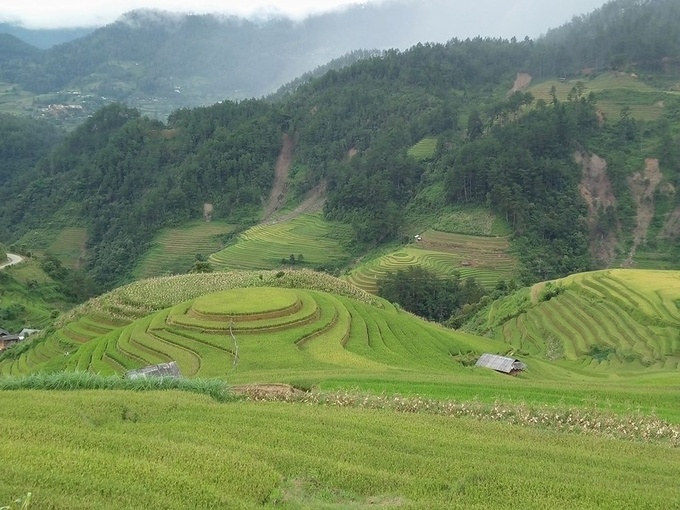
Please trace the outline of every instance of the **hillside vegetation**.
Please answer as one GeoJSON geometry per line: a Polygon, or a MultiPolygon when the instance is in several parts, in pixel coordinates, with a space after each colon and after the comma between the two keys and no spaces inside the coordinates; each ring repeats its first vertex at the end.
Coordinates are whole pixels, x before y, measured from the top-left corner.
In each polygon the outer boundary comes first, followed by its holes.
{"type": "Polygon", "coordinates": [[[677,329],[680,324],[680,310],[677,305],[680,294],[677,272],[623,270],[612,270],[574,275],[558,280],[539,284],[493,303],[468,326],[469,330],[487,334],[512,346],[517,354],[537,356],[579,368],[620,374],[639,372],[651,368],[674,371],[680,368],[680,336],[677,329]]]}
{"type": "Polygon", "coordinates": [[[343,401],[328,405],[248,402],[218,403],[206,398],[174,392],[135,393],[116,391],[48,392],[34,391],[0,392],[0,404],[5,410],[0,418],[0,427],[15,430],[3,443],[4,452],[15,461],[5,467],[0,499],[8,502],[32,489],[31,507],[42,508],[50,506],[101,508],[162,509],[186,508],[187,503],[199,507],[312,509],[325,508],[514,508],[507,495],[509,489],[530,509],[560,505],[617,508],[672,507],[678,498],[673,473],[679,469],[677,451],[663,444],[638,443],[624,439],[570,434],[567,439],[550,428],[530,427],[466,418],[354,408],[343,401]],[[499,459],[498,452],[515,459],[511,470],[499,459]]]}
{"type": "MultiPolygon", "coordinates": [[[[147,364],[177,360],[185,375],[218,377],[230,382],[287,382],[306,388],[344,389],[361,388],[368,391],[428,395],[436,398],[477,399],[490,403],[499,398],[536,403],[582,405],[584,390],[600,404],[622,413],[638,408],[680,421],[672,382],[676,372],[677,330],[660,323],[648,330],[665,336],[642,338],[636,346],[621,345],[620,359],[617,349],[605,350],[620,341],[616,327],[599,318],[598,337],[573,358],[568,342],[581,342],[578,338],[558,336],[563,319],[548,323],[556,332],[540,330],[538,339],[521,331],[510,337],[485,338],[448,330],[426,322],[348,284],[330,276],[309,271],[277,271],[198,274],[143,280],[90,301],[60,319],[56,326],[20,349],[10,349],[0,357],[0,370],[7,375],[20,375],[49,370],[86,370],[102,373],[117,373],[147,364]],[[488,370],[469,367],[481,352],[515,353],[530,365],[528,372],[519,378],[508,378],[488,370]],[[656,349],[663,360],[646,363],[642,358],[656,349]],[[562,341],[565,361],[551,354],[562,341]]],[[[519,315],[501,301],[492,305],[492,317],[519,315]]],[[[660,278],[649,279],[649,293],[666,288],[660,278]]],[[[592,304],[580,302],[577,314],[582,317],[591,312],[592,304]]],[[[648,321],[664,321],[661,310],[649,312],[648,321]]],[[[646,272],[631,272],[633,280],[644,280],[646,272]]],[[[641,300],[632,290],[628,300],[641,300]]]]}
{"type": "MultiPolygon", "coordinates": [[[[552,343],[537,349],[530,325],[511,338],[491,339],[455,332],[427,323],[326,274],[287,271],[187,275],[140,281],[88,302],[60,320],[59,328],[32,342],[27,351],[0,357],[2,374],[35,374],[31,379],[1,378],[0,401],[7,401],[0,425],[15,431],[4,443],[9,458],[17,459],[6,467],[0,498],[9,501],[29,491],[37,508],[58,504],[105,508],[174,508],[191,499],[192,504],[260,508],[375,508],[427,508],[514,507],[507,502],[507,486],[531,508],[577,503],[608,508],[633,508],[646,505],[673,506],[678,494],[672,477],[680,438],[676,363],[647,363],[598,348],[561,361],[550,356],[552,343]],[[125,381],[95,378],[89,383],[76,370],[108,373],[176,358],[186,376],[212,376],[229,384],[234,392],[218,399],[166,390],[146,393],[116,390],[125,381]],[[480,352],[510,350],[529,365],[526,372],[515,378],[470,366],[480,352]],[[500,461],[499,450],[515,459],[512,470],[500,461]],[[46,375],[45,371],[64,368],[75,373],[46,375]]],[[[645,327],[667,339],[650,336],[632,345],[632,352],[677,351],[677,302],[678,272],[619,271],[578,275],[523,291],[507,301],[514,304],[523,295],[557,336],[574,314],[585,329],[598,325],[598,345],[610,345],[626,332],[606,319],[615,304],[635,316],[622,325],[639,335],[645,327]],[[564,320],[543,307],[573,293],[587,293],[571,305],[563,304],[564,320]]],[[[516,309],[500,300],[486,315],[495,319],[516,309]]]]}
{"type": "MultiPolygon", "coordinates": [[[[273,184],[275,162],[285,139],[292,143],[291,175],[281,186],[289,207],[311,190],[326,190],[322,219],[351,226],[351,236],[341,226],[336,229],[342,248],[332,257],[333,247],[319,257],[306,241],[296,249],[297,223],[257,226],[211,259],[220,268],[246,267],[238,252],[244,249],[252,268],[271,268],[283,259],[302,254],[311,267],[346,269],[354,258],[438,226],[455,207],[485,208],[508,225],[510,245],[518,260],[516,275],[525,284],[618,263],[677,268],[677,169],[680,162],[677,113],[680,99],[672,90],[673,73],[632,77],[634,69],[613,75],[610,62],[593,65],[591,74],[535,73],[540,59],[557,62],[565,43],[546,40],[453,39],[445,44],[420,44],[404,52],[393,50],[354,63],[288,89],[275,98],[218,104],[211,107],[175,111],[165,123],[146,119],[136,110],[114,104],[97,112],[36,166],[0,189],[0,233],[8,244],[45,229],[86,228],[88,241],[79,266],[106,289],[131,280],[161,229],[174,228],[201,219],[208,204],[215,218],[243,231],[266,216],[263,209],[273,184]],[[596,154],[607,162],[606,176],[616,201],[590,204],[584,194],[584,170],[575,160],[575,153],[596,154]],[[559,80],[538,82],[532,93],[511,86],[519,71],[559,80]],[[640,190],[646,160],[659,160],[659,187],[640,190]],[[595,245],[604,238],[610,239],[602,257],[595,245]],[[269,246],[256,249],[258,234],[269,246]]],[[[674,16],[667,2],[646,3],[634,8],[615,1],[627,16],[674,16]]],[[[614,25],[621,20],[607,10],[577,22],[592,29],[606,13],[614,25]]],[[[325,235],[310,226],[303,236],[325,235]]],[[[657,52],[650,59],[667,57],[657,52]]]]}

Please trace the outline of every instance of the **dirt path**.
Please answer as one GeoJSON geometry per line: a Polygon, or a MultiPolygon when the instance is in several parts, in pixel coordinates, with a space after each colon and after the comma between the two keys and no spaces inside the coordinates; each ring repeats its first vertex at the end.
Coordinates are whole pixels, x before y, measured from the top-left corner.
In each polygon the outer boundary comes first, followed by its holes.
{"type": "Polygon", "coordinates": [[[254,400],[265,400],[273,398],[280,398],[284,399],[294,397],[305,393],[287,384],[271,383],[269,384],[251,384],[237,385],[230,388],[234,394],[247,397],[254,400]]]}
{"type": "Polygon", "coordinates": [[[637,206],[637,225],[633,232],[633,245],[625,264],[627,266],[631,266],[638,246],[646,239],[648,230],[654,215],[654,194],[663,177],[662,173],[660,172],[658,159],[646,159],[644,173],[638,172],[634,173],[629,179],[629,185],[637,206]]]}
{"type": "Polygon", "coordinates": [[[262,222],[267,222],[275,212],[281,208],[285,202],[285,192],[287,191],[289,174],[294,150],[294,143],[293,138],[289,134],[285,133],[282,140],[282,147],[276,163],[275,172],[275,180],[263,218],[262,222]]]}
{"type": "Polygon", "coordinates": [[[0,269],[21,263],[24,259],[25,258],[19,255],[7,253],[8,259],[8,261],[1,264],[0,265],[0,269]]]}
{"type": "Polygon", "coordinates": [[[263,221],[264,224],[274,224],[291,220],[305,213],[310,213],[320,211],[323,207],[325,200],[326,183],[324,182],[318,184],[309,192],[307,196],[294,210],[278,215],[271,217],[266,221],[263,221]]]}

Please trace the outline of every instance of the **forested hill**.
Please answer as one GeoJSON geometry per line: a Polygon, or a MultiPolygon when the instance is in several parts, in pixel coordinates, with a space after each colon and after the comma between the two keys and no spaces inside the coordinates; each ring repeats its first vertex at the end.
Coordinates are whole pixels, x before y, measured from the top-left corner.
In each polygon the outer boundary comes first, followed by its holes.
{"type": "Polygon", "coordinates": [[[572,74],[584,69],[598,70],[612,68],[622,70],[629,68],[649,71],[680,70],[680,33],[677,28],[680,21],[680,2],[673,0],[613,0],[589,14],[572,18],[571,22],[548,32],[540,42],[547,58],[541,58],[539,71],[548,75],[559,75],[572,74]]]}
{"type": "Polygon", "coordinates": [[[424,2],[389,2],[352,6],[343,10],[312,16],[301,21],[293,21],[284,17],[256,20],[214,15],[183,15],[151,10],[138,10],[127,13],[118,20],[78,39],[41,51],[35,49],[29,55],[23,48],[4,46],[0,79],[33,94],[69,93],[52,99],[53,103],[77,103],[89,110],[92,102],[121,101],[163,118],[177,107],[205,105],[226,99],[244,99],[273,93],[282,85],[315,68],[350,53],[349,64],[363,55],[358,50],[405,48],[421,40],[445,40],[455,35],[455,29],[441,22],[423,23],[419,19],[435,14],[442,0],[428,0],[424,2]]]}
{"type": "MultiPolygon", "coordinates": [[[[409,46],[417,41],[446,40],[457,36],[457,30],[464,30],[455,19],[447,32],[445,23],[431,23],[429,33],[418,20],[436,14],[444,0],[429,0],[425,2],[389,2],[351,7],[346,10],[311,17],[301,22],[281,18],[259,21],[211,15],[180,15],[148,10],[132,11],[115,22],[74,40],[43,50],[32,47],[7,34],[0,34],[0,81],[17,87],[16,100],[20,98],[19,92],[35,95],[33,111],[25,105],[17,111],[41,114],[40,108],[53,104],[83,107],[67,111],[70,115],[84,118],[95,109],[112,101],[119,101],[158,118],[164,118],[175,108],[210,104],[226,99],[242,99],[266,95],[306,72],[349,53],[343,60],[334,62],[334,66],[347,65],[367,55],[361,51],[409,46]]],[[[524,70],[536,77],[572,75],[587,67],[597,70],[635,66],[654,69],[677,65],[673,58],[680,46],[675,29],[680,13],[678,3],[672,0],[615,0],[590,14],[578,17],[533,42],[535,48],[524,64],[524,70]]],[[[522,33],[517,39],[528,41],[522,33]]]]}
{"type": "Polygon", "coordinates": [[[72,28],[50,29],[31,29],[12,23],[4,22],[0,22],[0,33],[13,36],[36,48],[47,49],[55,45],[71,41],[83,37],[92,32],[95,28],[72,28]]]}
{"type": "MultiPolygon", "coordinates": [[[[115,104],[99,111],[28,172],[0,187],[0,239],[25,241],[29,231],[73,226],[86,227],[89,241],[83,267],[102,285],[109,287],[130,279],[132,269],[160,228],[202,218],[204,203],[214,204],[213,218],[244,226],[258,220],[274,179],[274,168],[284,132],[293,137],[295,158],[289,192],[294,200],[322,181],[327,186],[325,217],[352,225],[356,251],[367,250],[410,234],[411,225],[426,226],[425,221],[452,204],[474,204],[487,207],[509,222],[525,281],[543,280],[594,267],[599,262],[590,242],[610,232],[632,232],[636,225],[636,198],[630,190],[634,172],[644,169],[644,158],[659,158],[659,169],[664,177],[663,216],[651,218],[660,225],[675,214],[680,159],[677,111],[679,98],[670,93],[665,96],[662,117],[642,124],[624,109],[620,117],[607,117],[598,112],[598,98],[588,90],[588,82],[575,84],[561,97],[553,87],[548,97],[538,100],[525,91],[509,92],[519,71],[531,71],[538,58],[545,58],[545,48],[531,41],[508,41],[477,38],[440,45],[420,44],[404,52],[392,51],[325,74],[274,100],[253,100],[175,111],[165,123],[143,117],[137,110],[115,104]],[[574,154],[598,153],[613,161],[609,177],[619,202],[597,206],[591,215],[581,189],[584,171],[574,154]],[[423,139],[436,140],[436,150],[422,159],[411,156],[408,150],[423,139]]],[[[667,254],[677,243],[677,230],[670,229],[657,248],[667,254]]],[[[632,237],[621,236],[623,246],[632,237]]]]}

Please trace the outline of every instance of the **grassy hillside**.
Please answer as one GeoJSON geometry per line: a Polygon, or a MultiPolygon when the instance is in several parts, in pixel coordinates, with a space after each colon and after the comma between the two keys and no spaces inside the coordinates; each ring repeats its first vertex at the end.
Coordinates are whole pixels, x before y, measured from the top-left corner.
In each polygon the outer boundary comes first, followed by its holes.
{"type": "Polygon", "coordinates": [[[500,279],[509,280],[515,276],[516,262],[509,252],[508,238],[484,237],[449,233],[430,230],[421,234],[421,241],[415,241],[404,247],[361,265],[349,274],[348,280],[359,287],[371,293],[377,293],[377,281],[388,273],[416,265],[420,265],[446,277],[457,270],[462,278],[473,277],[486,287],[493,287],[500,279]]]}
{"type": "Polygon", "coordinates": [[[183,374],[192,377],[227,377],[231,380],[292,381],[304,379],[317,381],[331,377],[359,375],[368,371],[375,376],[395,369],[448,371],[454,364],[450,358],[479,348],[492,349],[503,346],[494,342],[470,338],[424,322],[324,274],[304,273],[278,276],[271,273],[243,274],[240,280],[212,275],[216,286],[235,287],[229,290],[199,296],[187,301],[179,301],[175,289],[201,279],[181,278],[160,281],[172,300],[172,306],[132,321],[114,316],[114,300],[134,307],[127,296],[146,291],[153,281],[137,290],[110,297],[108,306],[94,305],[87,314],[67,324],[41,343],[48,350],[71,345],[47,362],[29,354],[2,364],[3,372],[11,374],[47,369],[87,370],[107,374],[176,359],[183,374]],[[302,289],[283,289],[270,287],[286,286],[295,283],[302,289]],[[304,287],[333,290],[335,295],[304,287]],[[362,298],[358,302],[348,296],[362,298]]]}
{"type": "Polygon", "coordinates": [[[433,157],[435,153],[438,141],[436,137],[426,137],[411,147],[408,151],[408,155],[409,155],[419,160],[427,160],[433,157]]]}
{"type": "Polygon", "coordinates": [[[60,231],[57,237],[45,251],[57,257],[66,267],[76,267],[80,265],[85,250],[87,237],[87,230],[83,228],[66,228],[60,231]]]}
{"type": "Polygon", "coordinates": [[[211,255],[209,259],[213,266],[222,269],[258,270],[275,268],[289,265],[291,254],[295,259],[295,263],[310,267],[324,266],[340,267],[346,264],[350,257],[348,246],[352,238],[352,232],[349,226],[336,222],[330,222],[323,219],[321,213],[304,214],[291,220],[278,223],[257,225],[239,235],[235,243],[218,252],[211,255]],[[303,256],[301,261],[299,255],[303,256]]]}
{"type": "Polygon", "coordinates": [[[537,99],[542,99],[547,102],[553,101],[549,91],[555,86],[556,97],[561,101],[566,101],[569,94],[579,81],[586,86],[586,93],[595,92],[597,99],[597,107],[610,119],[615,120],[619,118],[622,108],[626,107],[630,108],[630,115],[639,121],[655,121],[662,117],[666,108],[679,100],[677,91],[663,89],[633,73],[624,73],[611,71],[598,74],[592,77],[579,77],[563,81],[552,79],[535,84],[528,89],[537,99]]]}
{"type": "Polygon", "coordinates": [[[494,303],[476,319],[473,329],[477,331],[487,331],[490,335],[511,345],[518,355],[531,355],[555,361],[559,364],[597,373],[615,373],[620,374],[661,371],[676,373],[680,368],[680,313],[677,303],[680,298],[679,273],[672,271],[640,271],[619,269],[576,275],[552,282],[540,284],[494,303]]]}
{"type": "MultiPolygon", "coordinates": [[[[527,402],[554,405],[601,406],[622,414],[637,409],[680,422],[680,414],[677,404],[677,364],[659,362],[649,366],[626,358],[600,366],[598,350],[574,361],[559,361],[546,354],[548,347],[530,349],[512,339],[478,337],[446,329],[422,321],[338,279],[320,273],[288,271],[281,275],[276,272],[257,272],[198,274],[148,280],[129,285],[87,303],[61,319],[56,329],[17,356],[0,360],[0,371],[6,375],[20,375],[38,371],[62,369],[114,373],[146,364],[177,360],[186,376],[218,377],[232,383],[285,382],[304,388],[316,387],[327,390],[355,388],[380,394],[426,395],[435,398],[453,398],[463,400],[527,402]],[[476,360],[476,353],[487,352],[512,352],[529,364],[529,370],[520,377],[512,378],[469,366],[476,360]]],[[[515,312],[492,308],[494,314],[515,312]]],[[[672,342],[673,329],[664,329],[672,342]]],[[[586,314],[592,305],[579,312],[586,314]]]]}
{"type": "Polygon", "coordinates": [[[150,249],[140,261],[134,273],[135,278],[139,279],[172,274],[187,272],[199,253],[206,257],[222,248],[224,242],[224,238],[234,230],[234,225],[218,221],[208,222],[201,221],[187,224],[181,228],[165,229],[157,235],[150,249]]]}
{"type": "Polygon", "coordinates": [[[58,284],[47,275],[36,261],[29,259],[18,265],[4,268],[0,270],[0,327],[14,333],[24,328],[42,329],[48,326],[59,312],[67,309],[72,305],[66,297],[59,291],[58,284]]]}

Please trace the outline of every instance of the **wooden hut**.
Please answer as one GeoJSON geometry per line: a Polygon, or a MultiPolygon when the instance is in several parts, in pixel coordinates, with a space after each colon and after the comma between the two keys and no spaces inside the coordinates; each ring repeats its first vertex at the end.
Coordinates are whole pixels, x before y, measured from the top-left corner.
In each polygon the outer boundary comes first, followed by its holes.
{"type": "Polygon", "coordinates": [[[11,334],[6,330],[0,328],[0,352],[12,346],[22,340],[23,338],[18,335],[11,334]]]}
{"type": "Polygon", "coordinates": [[[493,354],[485,353],[476,362],[475,366],[488,368],[503,373],[514,375],[526,369],[527,368],[526,364],[517,359],[493,354]]]}

